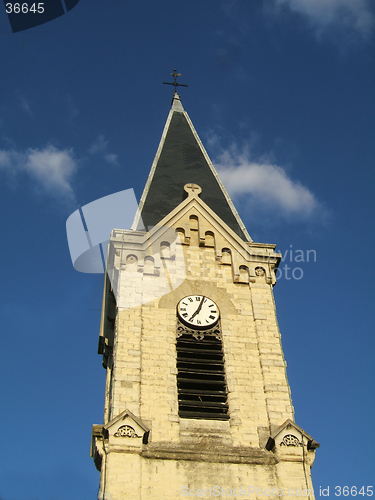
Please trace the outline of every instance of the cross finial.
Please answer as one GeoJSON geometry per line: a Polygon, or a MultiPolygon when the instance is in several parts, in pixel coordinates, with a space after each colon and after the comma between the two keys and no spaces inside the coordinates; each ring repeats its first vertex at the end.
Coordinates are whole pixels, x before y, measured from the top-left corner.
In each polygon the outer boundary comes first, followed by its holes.
{"type": "Polygon", "coordinates": [[[179,83],[177,81],[177,77],[181,76],[181,73],[177,73],[177,70],[175,69],[173,70],[175,71],[170,74],[174,77],[174,81],[173,83],[169,82],[163,82],[163,84],[167,84],[172,85],[175,87],[175,94],[177,94],[177,87],[179,86],[183,86],[188,87],[188,85],[179,83]]]}
{"type": "Polygon", "coordinates": [[[189,183],[184,186],[185,193],[186,192],[191,196],[198,195],[202,192],[202,188],[198,185],[194,183],[189,183]]]}

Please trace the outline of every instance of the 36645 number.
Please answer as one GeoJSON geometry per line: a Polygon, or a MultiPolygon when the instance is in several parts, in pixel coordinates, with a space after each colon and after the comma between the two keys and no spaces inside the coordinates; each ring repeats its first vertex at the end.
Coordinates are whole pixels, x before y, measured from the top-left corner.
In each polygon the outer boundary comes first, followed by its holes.
{"type": "Polygon", "coordinates": [[[367,486],[367,489],[363,486],[358,490],[356,486],[351,486],[353,487],[346,486],[342,487],[340,486],[336,486],[335,489],[335,496],[342,496],[340,495],[347,496],[355,496],[359,495],[366,496],[373,496],[373,486],[367,486]]]}
{"type": "Polygon", "coordinates": [[[44,3],[34,3],[29,7],[28,3],[14,3],[16,4],[7,3],[6,6],[6,13],[10,14],[11,13],[17,13],[15,14],[21,13],[25,14],[29,12],[36,13],[43,13],[44,11],[44,3]]]}

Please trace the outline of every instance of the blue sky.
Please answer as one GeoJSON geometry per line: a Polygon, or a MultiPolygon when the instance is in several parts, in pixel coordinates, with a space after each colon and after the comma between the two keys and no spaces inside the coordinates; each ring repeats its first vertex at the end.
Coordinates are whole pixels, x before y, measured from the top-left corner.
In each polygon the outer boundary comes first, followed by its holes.
{"type": "Polygon", "coordinates": [[[3,345],[1,373],[3,448],[0,476],[0,500],[91,500],[96,498],[99,476],[89,455],[91,425],[102,422],[105,372],[97,351],[103,276],[77,273],[71,264],[64,222],[76,208],[119,190],[133,188],[139,200],[169,111],[173,88],[162,84],[174,68],[182,73],[182,101],[234,201],[254,241],[276,243],[283,256],[282,273],[274,291],[297,423],[321,443],[312,472],[317,498],[321,487],[347,486],[366,486],[374,484],[374,458],[370,436],[374,421],[374,267],[371,262],[374,243],[374,169],[375,9],[367,0],[184,0],[166,1],[81,0],[68,14],[39,27],[13,34],[4,10],[0,9],[1,98],[0,102],[1,306],[3,345]]]}

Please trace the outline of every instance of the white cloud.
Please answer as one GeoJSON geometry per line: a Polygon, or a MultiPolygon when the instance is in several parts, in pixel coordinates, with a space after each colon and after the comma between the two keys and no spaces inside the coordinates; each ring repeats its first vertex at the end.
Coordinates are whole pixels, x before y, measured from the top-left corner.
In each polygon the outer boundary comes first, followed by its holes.
{"type": "Polygon", "coordinates": [[[102,154],[106,162],[115,166],[119,165],[118,159],[118,155],[111,153],[107,153],[108,142],[101,133],[97,137],[88,150],[88,153],[92,155],[102,154]]]}
{"type": "Polygon", "coordinates": [[[42,184],[47,191],[57,191],[70,197],[75,197],[71,186],[70,181],[77,168],[77,164],[73,156],[73,150],[60,150],[50,145],[43,150],[29,149],[27,153],[27,160],[25,164],[25,170],[33,177],[42,184]]]}
{"type": "Polygon", "coordinates": [[[279,214],[284,216],[308,219],[322,207],[310,190],[298,182],[291,179],[283,168],[265,160],[257,161],[252,161],[246,151],[239,153],[235,147],[221,153],[215,165],[222,180],[232,198],[247,196],[252,203],[263,209],[277,209],[279,214]]]}
{"type": "Polygon", "coordinates": [[[89,153],[93,155],[102,152],[106,150],[108,143],[105,139],[103,135],[98,135],[96,139],[93,143],[88,150],[89,153]]]}
{"type": "Polygon", "coordinates": [[[77,169],[77,162],[74,157],[72,150],[60,150],[50,144],[42,149],[29,149],[25,152],[21,152],[14,150],[0,150],[0,170],[3,169],[9,174],[15,175],[19,173],[26,173],[37,182],[38,185],[42,187],[44,191],[51,195],[57,195],[74,202],[74,192],[70,182],[77,169]]]}
{"type": "Polygon", "coordinates": [[[104,157],[107,162],[113,165],[118,166],[119,164],[118,159],[118,155],[114,154],[106,154],[104,157]]]}
{"type": "Polygon", "coordinates": [[[273,0],[276,6],[288,6],[291,11],[298,13],[305,17],[316,30],[318,35],[327,28],[332,27],[354,31],[360,34],[366,39],[371,35],[374,25],[374,16],[370,8],[367,0],[273,0]]]}

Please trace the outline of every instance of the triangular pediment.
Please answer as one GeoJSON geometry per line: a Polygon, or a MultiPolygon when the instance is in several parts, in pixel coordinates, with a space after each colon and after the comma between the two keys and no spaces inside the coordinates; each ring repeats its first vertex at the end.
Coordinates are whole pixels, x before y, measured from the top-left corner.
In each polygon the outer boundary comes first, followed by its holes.
{"type": "MultiPolygon", "coordinates": [[[[203,200],[201,196],[204,192],[198,184],[189,183],[183,187],[188,196],[174,209],[168,214],[148,234],[151,242],[162,227],[173,227],[178,231],[181,243],[188,245],[192,243],[193,233],[198,240],[194,243],[200,247],[209,246],[214,246],[217,260],[222,262],[223,250],[229,250],[231,254],[231,262],[233,266],[234,281],[243,282],[240,271],[241,267],[246,267],[250,278],[255,278],[260,265],[268,283],[275,283],[274,272],[282,256],[274,252],[276,245],[272,244],[264,244],[245,241],[213,210],[203,200]],[[191,220],[196,220],[196,228],[192,229],[191,220]],[[207,241],[212,239],[212,245],[207,241]]],[[[245,282],[249,281],[248,277],[245,282]]]]}
{"type": "MultiPolygon", "coordinates": [[[[247,247],[246,242],[215,212],[211,209],[209,205],[204,202],[201,196],[202,194],[202,189],[200,185],[189,183],[183,187],[188,196],[174,209],[161,220],[158,224],[159,227],[167,226],[171,227],[175,227],[185,218],[196,212],[203,218],[204,228],[201,229],[216,229],[224,236],[231,245],[238,247],[238,249],[247,247]]],[[[186,237],[190,238],[188,227],[186,237]]],[[[199,236],[201,240],[204,236],[199,236]]]]}
{"type": "Polygon", "coordinates": [[[281,447],[290,448],[301,446],[302,444],[307,445],[307,449],[314,449],[319,447],[319,443],[316,442],[313,438],[294,422],[290,419],[288,419],[272,433],[267,443],[266,448],[270,449],[281,446],[281,447]]]}
{"type": "Polygon", "coordinates": [[[282,434],[283,434],[287,431],[288,432],[296,432],[298,435],[303,436],[310,440],[314,439],[308,434],[294,422],[292,420],[288,419],[279,427],[279,428],[275,430],[271,436],[274,440],[275,439],[282,434]]]}
{"type": "Polygon", "coordinates": [[[137,418],[130,410],[124,410],[124,411],[105,425],[104,424],[104,429],[108,431],[109,438],[112,436],[115,437],[143,438],[144,434],[149,432],[150,430],[141,419],[137,418]]]}

